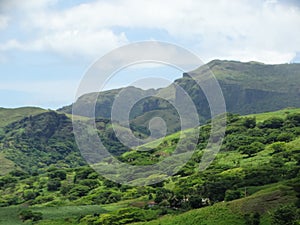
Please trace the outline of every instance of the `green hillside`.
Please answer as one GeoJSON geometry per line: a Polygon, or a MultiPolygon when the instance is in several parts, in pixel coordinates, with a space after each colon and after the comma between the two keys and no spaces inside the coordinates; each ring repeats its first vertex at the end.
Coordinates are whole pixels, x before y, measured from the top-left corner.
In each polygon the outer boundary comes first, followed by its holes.
{"type": "MultiPolygon", "coordinates": [[[[207,170],[200,172],[198,166],[205,147],[210,129],[210,124],[200,127],[200,134],[195,153],[189,162],[174,176],[160,183],[149,186],[133,187],[117,184],[107,180],[86,165],[82,166],[79,153],[74,150],[70,119],[65,115],[52,112],[43,113],[17,121],[5,127],[7,131],[0,141],[2,148],[0,155],[8,166],[11,162],[10,170],[0,175],[0,224],[23,224],[22,220],[46,225],[55,224],[133,224],[217,224],[254,224],[271,225],[274,218],[280,219],[284,213],[289,213],[289,219],[297,222],[300,192],[299,172],[300,168],[300,109],[286,109],[275,112],[245,116],[229,114],[226,134],[221,151],[207,170]],[[38,168],[31,171],[35,164],[38,168]]],[[[131,150],[120,155],[120,159],[134,165],[144,165],[158,162],[172,153],[177,142],[178,132],[164,138],[157,148],[147,152],[131,150]]],[[[107,139],[106,145],[119,146],[111,138],[111,125],[107,119],[97,119],[98,134],[107,139]]],[[[151,147],[152,143],[148,143],[145,147],[151,147]]],[[[155,179],[154,175],[148,179],[155,179]]]]}
{"type": "MultiPolygon", "coordinates": [[[[21,107],[23,108],[10,109],[4,108],[0,108],[0,139],[1,139],[4,133],[4,127],[12,123],[20,120],[24,118],[29,116],[33,116],[46,111],[46,110],[40,108],[34,107],[21,107]]],[[[14,169],[18,168],[18,167],[15,162],[12,161],[8,159],[4,153],[0,151],[0,175],[3,175],[14,169]]],[[[2,146],[1,144],[0,142],[0,146],[2,146]]]]}
{"type": "MultiPolygon", "coordinates": [[[[54,111],[47,111],[39,114],[24,116],[19,120],[11,123],[4,127],[0,128],[0,174],[6,174],[16,168],[20,168],[27,172],[34,173],[40,170],[42,171],[46,168],[52,165],[59,167],[77,167],[85,164],[75,142],[72,122],[69,114],[58,113],[54,111]]],[[[97,119],[96,122],[99,134],[104,144],[112,154],[118,156],[127,151],[129,148],[121,144],[116,137],[110,121],[107,119],[97,119]]],[[[122,129],[123,135],[128,135],[129,129],[118,126],[122,129]]],[[[135,134],[141,137],[146,136],[142,133],[136,130],[135,134]]],[[[15,115],[20,115],[19,109],[15,109],[15,115]]]]}

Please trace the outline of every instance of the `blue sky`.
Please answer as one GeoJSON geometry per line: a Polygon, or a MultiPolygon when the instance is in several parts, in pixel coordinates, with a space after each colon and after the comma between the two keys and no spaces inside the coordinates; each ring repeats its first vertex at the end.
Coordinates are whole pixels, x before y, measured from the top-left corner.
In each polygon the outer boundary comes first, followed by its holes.
{"type": "MultiPolygon", "coordinates": [[[[168,0],[164,1],[128,0],[97,1],[69,0],[2,0],[0,4],[0,107],[18,107],[28,105],[40,106],[46,108],[57,108],[69,104],[73,101],[79,83],[85,72],[95,60],[112,50],[123,45],[138,41],[149,40],[156,40],[174,43],[193,51],[205,62],[215,59],[224,59],[244,61],[259,61],[272,64],[296,62],[300,62],[300,5],[298,1],[254,0],[242,0],[238,1],[226,0],[205,1],[193,0],[168,0]]],[[[120,72],[108,85],[107,89],[127,85],[140,78],[150,76],[161,77],[171,81],[181,76],[181,72],[166,66],[149,66],[130,68],[120,72]]]]}

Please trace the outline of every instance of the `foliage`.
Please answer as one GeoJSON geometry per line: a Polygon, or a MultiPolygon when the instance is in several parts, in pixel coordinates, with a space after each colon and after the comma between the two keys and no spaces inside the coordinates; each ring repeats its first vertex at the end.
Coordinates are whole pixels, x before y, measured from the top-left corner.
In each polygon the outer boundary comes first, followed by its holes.
{"type": "Polygon", "coordinates": [[[275,209],[272,215],[272,221],[274,225],[281,225],[283,224],[288,225],[292,225],[296,224],[297,214],[297,209],[295,206],[291,205],[283,205],[285,206],[281,206],[275,209]]]}
{"type": "MultiPolygon", "coordinates": [[[[297,202],[300,190],[297,180],[300,169],[299,145],[300,141],[300,134],[297,119],[298,113],[288,114],[281,118],[280,126],[274,129],[273,125],[275,114],[265,119],[269,121],[262,126],[263,121],[256,122],[259,115],[247,118],[229,114],[226,134],[222,148],[214,161],[207,170],[199,172],[197,168],[203,154],[203,150],[206,146],[211,126],[207,124],[199,128],[200,133],[195,153],[187,164],[171,178],[154,185],[142,187],[133,187],[117,184],[102,177],[88,166],[82,165],[76,154],[64,146],[54,152],[53,163],[48,166],[41,164],[36,166],[37,159],[46,161],[53,156],[44,149],[39,149],[48,146],[58,146],[72,140],[72,136],[64,136],[64,140],[55,135],[63,135],[68,129],[70,119],[51,113],[31,117],[32,125],[43,128],[44,132],[38,132],[39,137],[35,139],[36,133],[30,132],[28,118],[7,127],[7,133],[3,138],[1,143],[5,145],[13,144],[9,147],[11,151],[6,150],[2,152],[8,155],[14,151],[24,153],[25,157],[31,156],[29,163],[21,168],[16,167],[4,176],[0,176],[0,212],[1,216],[16,207],[21,210],[24,205],[33,212],[40,212],[44,215],[42,221],[38,224],[79,224],[122,224],[154,220],[152,224],[160,224],[156,219],[163,215],[179,214],[188,211],[188,213],[176,216],[174,220],[163,220],[164,224],[199,224],[262,224],[270,225],[264,221],[272,220],[269,215],[278,204],[285,205],[290,202],[297,202]],[[27,152],[16,146],[27,146],[25,145],[38,146],[27,152]],[[289,134],[289,138],[282,139],[279,134],[289,134]],[[74,162],[66,163],[72,154],[74,162]],[[28,165],[34,165],[38,168],[33,171],[28,165]],[[82,206],[86,206],[85,210],[79,211],[82,206]],[[30,136],[23,139],[21,137],[26,134],[30,136]],[[30,139],[34,143],[29,143],[26,138],[30,139]],[[254,152],[246,152],[250,148],[254,152]],[[47,129],[47,122],[51,122],[47,129]],[[271,187],[272,191],[265,191],[271,187]],[[199,208],[200,211],[192,211],[199,208]]],[[[151,149],[152,142],[142,147],[151,148],[148,152],[129,151],[119,156],[119,159],[127,162],[131,158],[131,164],[144,165],[162,160],[174,151],[180,135],[176,133],[166,137],[160,141],[157,148],[151,149]]],[[[102,120],[98,120],[99,131],[104,132],[110,125],[102,120]]],[[[11,159],[18,160],[19,156],[11,159]]],[[[148,179],[157,178],[153,176],[148,179]]]]}
{"type": "Polygon", "coordinates": [[[42,213],[38,212],[34,212],[30,210],[23,210],[19,215],[21,220],[23,221],[30,220],[34,222],[37,221],[42,220],[43,216],[42,213]]]}

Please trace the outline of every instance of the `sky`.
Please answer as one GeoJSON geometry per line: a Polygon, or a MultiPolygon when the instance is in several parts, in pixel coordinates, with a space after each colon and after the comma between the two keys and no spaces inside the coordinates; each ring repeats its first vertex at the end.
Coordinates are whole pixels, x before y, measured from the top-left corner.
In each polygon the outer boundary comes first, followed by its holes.
{"type": "MultiPolygon", "coordinates": [[[[151,0],[42,0],[0,0],[0,107],[7,107],[36,106],[55,109],[72,103],[81,79],[90,66],[99,58],[118,47],[135,42],[150,40],[169,42],[185,48],[197,54],[204,63],[214,59],[220,59],[245,61],[258,61],[269,64],[292,63],[300,62],[300,0],[216,0],[212,1],[200,0],[151,0]]],[[[115,88],[129,85],[142,77],[154,76],[163,78],[171,82],[181,76],[182,72],[170,67],[160,65],[152,66],[147,65],[128,68],[115,76],[105,89],[115,88]]]]}

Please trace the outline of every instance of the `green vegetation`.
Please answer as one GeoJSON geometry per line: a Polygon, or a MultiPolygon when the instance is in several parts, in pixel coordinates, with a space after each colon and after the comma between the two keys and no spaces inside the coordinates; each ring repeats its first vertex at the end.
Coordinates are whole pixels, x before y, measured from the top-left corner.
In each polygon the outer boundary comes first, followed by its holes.
{"type": "MultiPolygon", "coordinates": [[[[78,152],[73,144],[70,119],[63,115],[52,112],[43,113],[17,121],[5,127],[6,131],[1,140],[2,149],[0,154],[8,169],[0,177],[0,224],[20,224],[24,222],[38,224],[128,224],[132,223],[145,224],[258,224],[266,225],[279,224],[288,214],[292,222],[298,221],[298,213],[300,190],[299,170],[300,166],[299,148],[300,144],[300,109],[288,109],[289,113],[285,110],[261,115],[253,115],[242,117],[228,113],[228,124],[222,148],[212,165],[205,171],[199,172],[197,166],[201,159],[202,151],[206,145],[210,130],[210,124],[200,127],[200,134],[195,153],[187,164],[174,176],[158,184],[142,187],[131,187],[114,183],[102,177],[89,167],[83,164],[78,152]],[[39,162],[48,162],[52,164],[40,164],[35,170],[31,169],[39,162]],[[19,157],[11,157],[13,152],[15,156],[19,150],[19,157]],[[65,160],[72,156],[72,161],[65,160]]],[[[139,166],[159,161],[172,154],[178,141],[179,133],[175,133],[164,138],[139,147],[150,149],[158,144],[157,148],[147,151],[128,150],[118,157],[122,160],[139,166]]],[[[111,125],[107,119],[97,119],[97,126],[107,146],[117,146],[110,129],[111,125]]]]}
{"type": "Polygon", "coordinates": [[[262,113],[258,114],[254,114],[245,116],[246,117],[255,117],[257,122],[261,122],[265,120],[271,118],[269,117],[274,117],[284,119],[287,115],[291,114],[300,113],[300,109],[298,108],[287,108],[282,110],[271,112],[262,113]]]}
{"type": "Polygon", "coordinates": [[[164,216],[159,219],[144,223],[138,223],[135,225],[159,225],[157,224],[171,225],[175,224],[182,225],[198,225],[230,224],[255,224],[256,219],[256,224],[267,225],[271,225],[271,221],[272,219],[267,211],[271,212],[272,215],[276,214],[278,204],[286,204],[289,208],[289,203],[295,201],[291,188],[285,185],[279,185],[275,184],[270,187],[263,187],[263,189],[248,197],[232,201],[217,203],[211,206],[189,211],[180,215],[172,216],[164,216]],[[275,210],[268,211],[270,210],[275,208],[275,210]]]}

